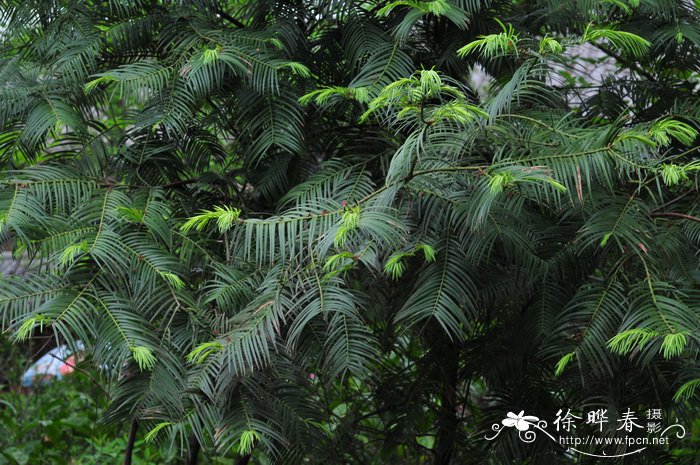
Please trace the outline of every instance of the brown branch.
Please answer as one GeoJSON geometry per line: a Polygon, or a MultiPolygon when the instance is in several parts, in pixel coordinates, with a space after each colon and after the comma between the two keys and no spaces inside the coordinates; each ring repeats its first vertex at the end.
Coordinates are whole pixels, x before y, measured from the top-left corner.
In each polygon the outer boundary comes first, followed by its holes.
{"type": "Polygon", "coordinates": [[[679,201],[686,197],[695,191],[695,189],[691,189],[682,194],[675,198],[653,209],[652,212],[654,213],[667,207],[674,203],[679,201]]]}
{"type": "Polygon", "coordinates": [[[700,218],[685,214],[680,213],[668,212],[658,212],[654,213],[651,213],[650,216],[653,217],[664,216],[675,217],[688,220],[700,222],[700,218]]]}
{"type": "Polygon", "coordinates": [[[116,188],[139,189],[144,189],[161,188],[165,189],[177,187],[198,182],[200,178],[190,178],[188,179],[180,180],[172,182],[167,184],[161,185],[130,184],[121,184],[109,182],[104,182],[98,185],[103,188],[116,188]]]}

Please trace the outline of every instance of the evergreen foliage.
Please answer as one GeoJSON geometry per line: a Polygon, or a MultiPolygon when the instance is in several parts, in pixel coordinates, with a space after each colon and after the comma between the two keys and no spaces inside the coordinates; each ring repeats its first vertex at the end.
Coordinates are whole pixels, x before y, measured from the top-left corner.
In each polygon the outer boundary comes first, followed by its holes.
{"type": "MultiPolygon", "coordinates": [[[[30,274],[0,279],[0,323],[20,341],[36,329],[50,327],[61,342],[82,341],[96,366],[113,367],[116,390],[104,419],[108,424],[138,420],[142,435],[186,453],[192,436],[205,452],[254,458],[262,463],[460,463],[572,463],[571,455],[554,443],[521,444],[515,435],[488,442],[482,437],[511,410],[551,417],[561,407],[660,408],[691,424],[700,397],[700,196],[699,128],[700,11],[694,2],[665,0],[553,1],[476,0],[305,2],[193,0],[0,0],[0,242],[33,259],[30,274]],[[598,50],[593,66],[611,71],[598,81],[586,75],[582,51],[598,50]],[[490,76],[485,86],[472,83],[475,69],[490,76]]],[[[683,462],[664,448],[652,448],[634,464],[683,462]]]]}

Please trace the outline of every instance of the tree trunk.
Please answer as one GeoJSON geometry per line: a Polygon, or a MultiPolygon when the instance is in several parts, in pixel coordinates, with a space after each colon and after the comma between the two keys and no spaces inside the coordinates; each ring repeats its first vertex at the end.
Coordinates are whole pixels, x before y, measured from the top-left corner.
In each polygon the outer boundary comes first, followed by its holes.
{"type": "Polygon", "coordinates": [[[193,433],[189,439],[189,457],[186,463],[188,465],[197,465],[199,456],[200,449],[200,445],[196,438],[196,437],[193,433]]]}
{"type": "Polygon", "coordinates": [[[251,456],[249,453],[238,458],[235,464],[236,465],[248,465],[250,461],[251,457],[251,456]]]}
{"type": "Polygon", "coordinates": [[[439,364],[442,384],[440,395],[440,399],[441,403],[437,421],[435,465],[449,465],[451,462],[455,443],[457,439],[459,423],[456,411],[457,405],[457,393],[459,362],[459,349],[447,343],[441,353],[440,358],[434,362],[439,364]]]}
{"type": "Polygon", "coordinates": [[[124,460],[124,465],[132,465],[132,456],[135,443],[138,426],[138,420],[133,416],[131,423],[130,429],[125,451],[124,460]]]}

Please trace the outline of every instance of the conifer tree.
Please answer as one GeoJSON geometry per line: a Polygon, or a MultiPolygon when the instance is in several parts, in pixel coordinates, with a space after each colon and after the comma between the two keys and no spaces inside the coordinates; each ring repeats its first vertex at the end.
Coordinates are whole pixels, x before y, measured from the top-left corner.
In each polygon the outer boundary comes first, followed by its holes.
{"type": "MultiPolygon", "coordinates": [[[[488,441],[483,436],[511,410],[551,418],[562,407],[660,408],[689,425],[698,414],[700,309],[699,82],[700,14],[696,2],[664,0],[444,0],[422,1],[0,0],[0,242],[32,260],[28,274],[0,279],[0,321],[3,329],[21,341],[40,328],[52,328],[58,340],[73,346],[80,340],[94,366],[106,367],[116,386],[105,423],[138,425],[138,435],[188,451],[227,455],[253,463],[330,464],[598,463],[551,442],[521,443],[515,434],[488,441]]],[[[665,447],[650,447],[635,463],[694,463],[665,447]]]]}

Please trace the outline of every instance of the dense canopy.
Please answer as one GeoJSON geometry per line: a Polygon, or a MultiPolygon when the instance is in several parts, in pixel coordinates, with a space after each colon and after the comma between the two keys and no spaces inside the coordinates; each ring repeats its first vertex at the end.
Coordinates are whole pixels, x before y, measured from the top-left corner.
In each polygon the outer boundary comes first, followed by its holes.
{"type": "MultiPolygon", "coordinates": [[[[559,409],[662,409],[689,427],[698,415],[700,308],[700,163],[698,137],[700,126],[700,9],[690,0],[436,0],[432,1],[0,0],[0,244],[32,260],[27,274],[0,278],[0,323],[20,341],[42,328],[51,328],[60,342],[83,343],[90,361],[116,382],[105,423],[138,425],[138,435],[176,447],[182,455],[226,454],[242,463],[447,464],[600,463],[545,439],[527,445],[508,432],[489,442],[483,437],[510,412],[526,411],[551,421],[559,409]]],[[[626,463],[694,463],[693,453],[680,453],[672,447],[652,446],[626,463]]],[[[625,452],[625,445],[607,448],[608,455],[625,452]]]]}

